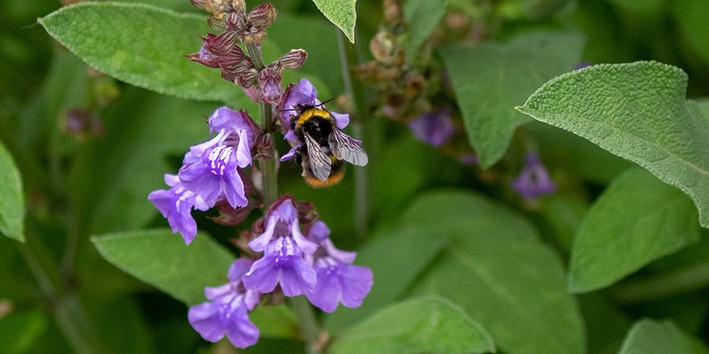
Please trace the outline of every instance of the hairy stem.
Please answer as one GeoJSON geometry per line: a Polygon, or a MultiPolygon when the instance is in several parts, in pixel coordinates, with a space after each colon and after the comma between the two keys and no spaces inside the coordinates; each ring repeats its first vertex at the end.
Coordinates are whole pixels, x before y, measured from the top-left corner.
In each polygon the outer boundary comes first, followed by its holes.
{"type": "Polygon", "coordinates": [[[319,325],[316,318],[312,307],[305,296],[297,296],[289,299],[289,303],[299,320],[303,334],[307,343],[306,352],[312,354],[318,354],[322,351],[319,345],[320,333],[319,325]]]}

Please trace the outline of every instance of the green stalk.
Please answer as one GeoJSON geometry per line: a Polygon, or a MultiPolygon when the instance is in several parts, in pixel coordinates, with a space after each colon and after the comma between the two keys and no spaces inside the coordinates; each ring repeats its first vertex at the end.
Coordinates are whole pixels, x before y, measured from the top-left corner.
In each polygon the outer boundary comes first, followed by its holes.
{"type": "Polygon", "coordinates": [[[301,330],[303,333],[306,344],[306,352],[310,354],[317,354],[321,353],[321,348],[319,348],[320,331],[318,322],[316,318],[312,307],[305,296],[289,297],[289,303],[300,323],[301,330]]]}

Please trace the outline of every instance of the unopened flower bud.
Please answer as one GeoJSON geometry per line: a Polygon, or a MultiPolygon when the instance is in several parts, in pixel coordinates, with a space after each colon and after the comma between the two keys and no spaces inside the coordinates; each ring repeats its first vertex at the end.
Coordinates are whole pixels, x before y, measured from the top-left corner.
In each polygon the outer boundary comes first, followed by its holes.
{"type": "Polygon", "coordinates": [[[295,205],[296,207],[299,222],[304,225],[309,224],[318,219],[319,215],[315,207],[314,203],[310,202],[300,201],[296,201],[295,205]]]}
{"type": "Polygon", "coordinates": [[[104,131],[103,123],[85,108],[75,108],[66,112],[66,116],[64,118],[62,126],[64,132],[75,137],[78,141],[83,141],[88,138],[102,135],[104,131]]]}
{"type": "Polygon", "coordinates": [[[254,8],[249,12],[248,16],[248,20],[252,26],[262,30],[272,25],[275,20],[277,16],[277,9],[269,3],[265,3],[261,5],[254,8]]]}
{"type": "Polygon", "coordinates": [[[392,63],[395,55],[395,39],[393,34],[387,31],[383,31],[378,33],[374,36],[370,42],[370,50],[372,54],[377,61],[385,63],[392,63]]]}
{"type": "Polygon", "coordinates": [[[259,72],[258,79],[259,89],[262,100],[270,104],[275,104],[279,103],[283,94],[282,79],[281,71],[275,65],[271,64],[259,72]]]}
{"type": "Polygon", "coordinates": [[[258,78],[259,74],[255,69],[251,69],[247,71],[239,74],[236,78],[236,83],[243,88],[247,88],[255,86],[258,82],[258,78]]]}
{"type": "Polygon", "coordinates": [[[273,138],[271,134],[262,134],[257,137],[253,151],[254,151],[254,159],[259,160],[265,160],[273,158],[274,147],[274,143],[273,138]]]}
{"type": "Polygon", "coordinates": [[[303,49],[292,49],[277,60],[277,64],[285,68],[293,70],[300,68],[304,63],[307,58],[307,52],[303,49]]]}

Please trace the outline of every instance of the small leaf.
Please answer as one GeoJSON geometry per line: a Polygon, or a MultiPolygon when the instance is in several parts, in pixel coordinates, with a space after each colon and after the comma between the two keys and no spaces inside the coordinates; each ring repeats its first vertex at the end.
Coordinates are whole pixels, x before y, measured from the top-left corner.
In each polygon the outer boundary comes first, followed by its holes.
{"type": "Polygon", "coordinates": [[[594,290],[611,284],[621,278],[637,270],[653,260],[662,257],[698,240],[699,232],[695,209],[690,200],[679,190],[662,182],[643,169],[635,168],[622,175],[611,184],[591,208],[576,236],[572,251],[570,271],[570,287],[573,292],[584,292],[594,290]]]}
{"type": "Polygon", "coordinates": [[[248,99],[237,86],[228,83],[222,79],[218,71],[190,61],[184,55],[197,52],[201,45],[198,35],[208,32],[206,17],[192,14],[181,14],[170,10],[142,4],[135,4],[86,2],[62,8],[47,16],[38,20],[45,28],[49,34],[94,68],[128,83],[162,93],[190,99],[213,100],[234,103],[246,103],[248,99]]]}
{"type": "Polygon", "coordinates": [[[524,106],[516,108],[521,112],[529,115],[540,121],[572,132],[617,155],[637,163],[647,169],[664,182],[678,187],[693,199],[699,211],[699,221],[705,227],[709,227],[709,119],[703,116],[701,109],[696,103],[685,101],[687,76],[681,69],[656,62],[638,62],[629,64],[598,65],[562,75],[546,83],[529,98],[524,106]]]}
{"type": "Polygon", "coordinates": [[[477,152],[482,168],[488,168],[500,159],[507,149],[515,128],[529,121],[527,117],[517,114],[513,108],[541,84],[557,75],[570,70],[580,62],[584,39],[578,33],[546,32],[538,32],[521,35],[506,43],[485,42],[474,46],[454,46],[442,48],[440,54],[448,71],[463,117],[469,140],[477,152]]]}
{"type": "Polygon", "coordinates": [[[679,327],[669,320],[661,321],[657,321],[649,319],[641,319],[635,323],[628,333],[618,354],[663,354],[667,353],[680,354],[692,354],[709,353],[709,349],[701,343],[698,339],[683,332],[679,327]]]}
{"type": "Polygon", "coordinates": [[[343,31],[351,43],[354,43],[355,39],[354,29],[356,22],[356,0],[313,0],[314,3],[323,15],[334,24],[343,31]]]}
{"type": "Polygon", "coordinates": [[[0,232],[6,236],[22,242],[24,242],[24,224],[25,208],[22,183],[19,171],[15,165],[9,152],[0,140],[0,232]]]}
{"type": "Polygon", "coordinates": [[[418,352],[445,353],[472,353],[495,352],[495,347],[489,335],[479,324],[472,320],[462,308],[440,297],[426,297],[396,304],[380,310],[337,338],[331,349],[331,353],[405,353],[418,352]]]}
{"type": "Polygon", "coordinates": [[[35,346],[47,327],[47,319],[45,314],[37,309],[29,312],[13,313],[0,318],[0,348],[2,348],[4,353],[24,353],[28,352],[35,346]]]}
{"type": "Polygon", "coordinates": [[[140,231],[123,232],[94,236],[91,240],[104,258],[122,270],[189,305],[205,302],[204,287],[221,285],[227,282],[227,272],[235,257],[230,252],[203,234],[199,234],[189,246],[185,245],[183,239],[169,230],[138,230],[140,231]]]}
{"type": "Polygon", "coordinates": [[[409,0],[404,5],[404,16],[407,22],[409,30],[409,41],[406,53],[408,58],[412,57],[421,45],[427,39],[444,16],[446,12],[446,7],[445,3],[441,1],[419,0],[409,0]]]}

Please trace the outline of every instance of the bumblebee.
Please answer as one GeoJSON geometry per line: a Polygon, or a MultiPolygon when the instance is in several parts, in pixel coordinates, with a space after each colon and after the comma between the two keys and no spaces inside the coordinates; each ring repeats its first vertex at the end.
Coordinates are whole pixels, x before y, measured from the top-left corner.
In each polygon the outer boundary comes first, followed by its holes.
{"type": "Polygon", "coordinates": [[[345,134],[337,128],[334,118],[330,112],[324,108],[312,106],[305,106],[297,110],[298,115],[291,120],[291,128],[301,143],[295,154],[296,162],[302,166],[304,180],[311,186],[317,188],[327,187],[338,183],[344,176],[344,161],[360,166],[368,164],[368,158],[366,153],[360,146],[360,142],[345,134]]]}

